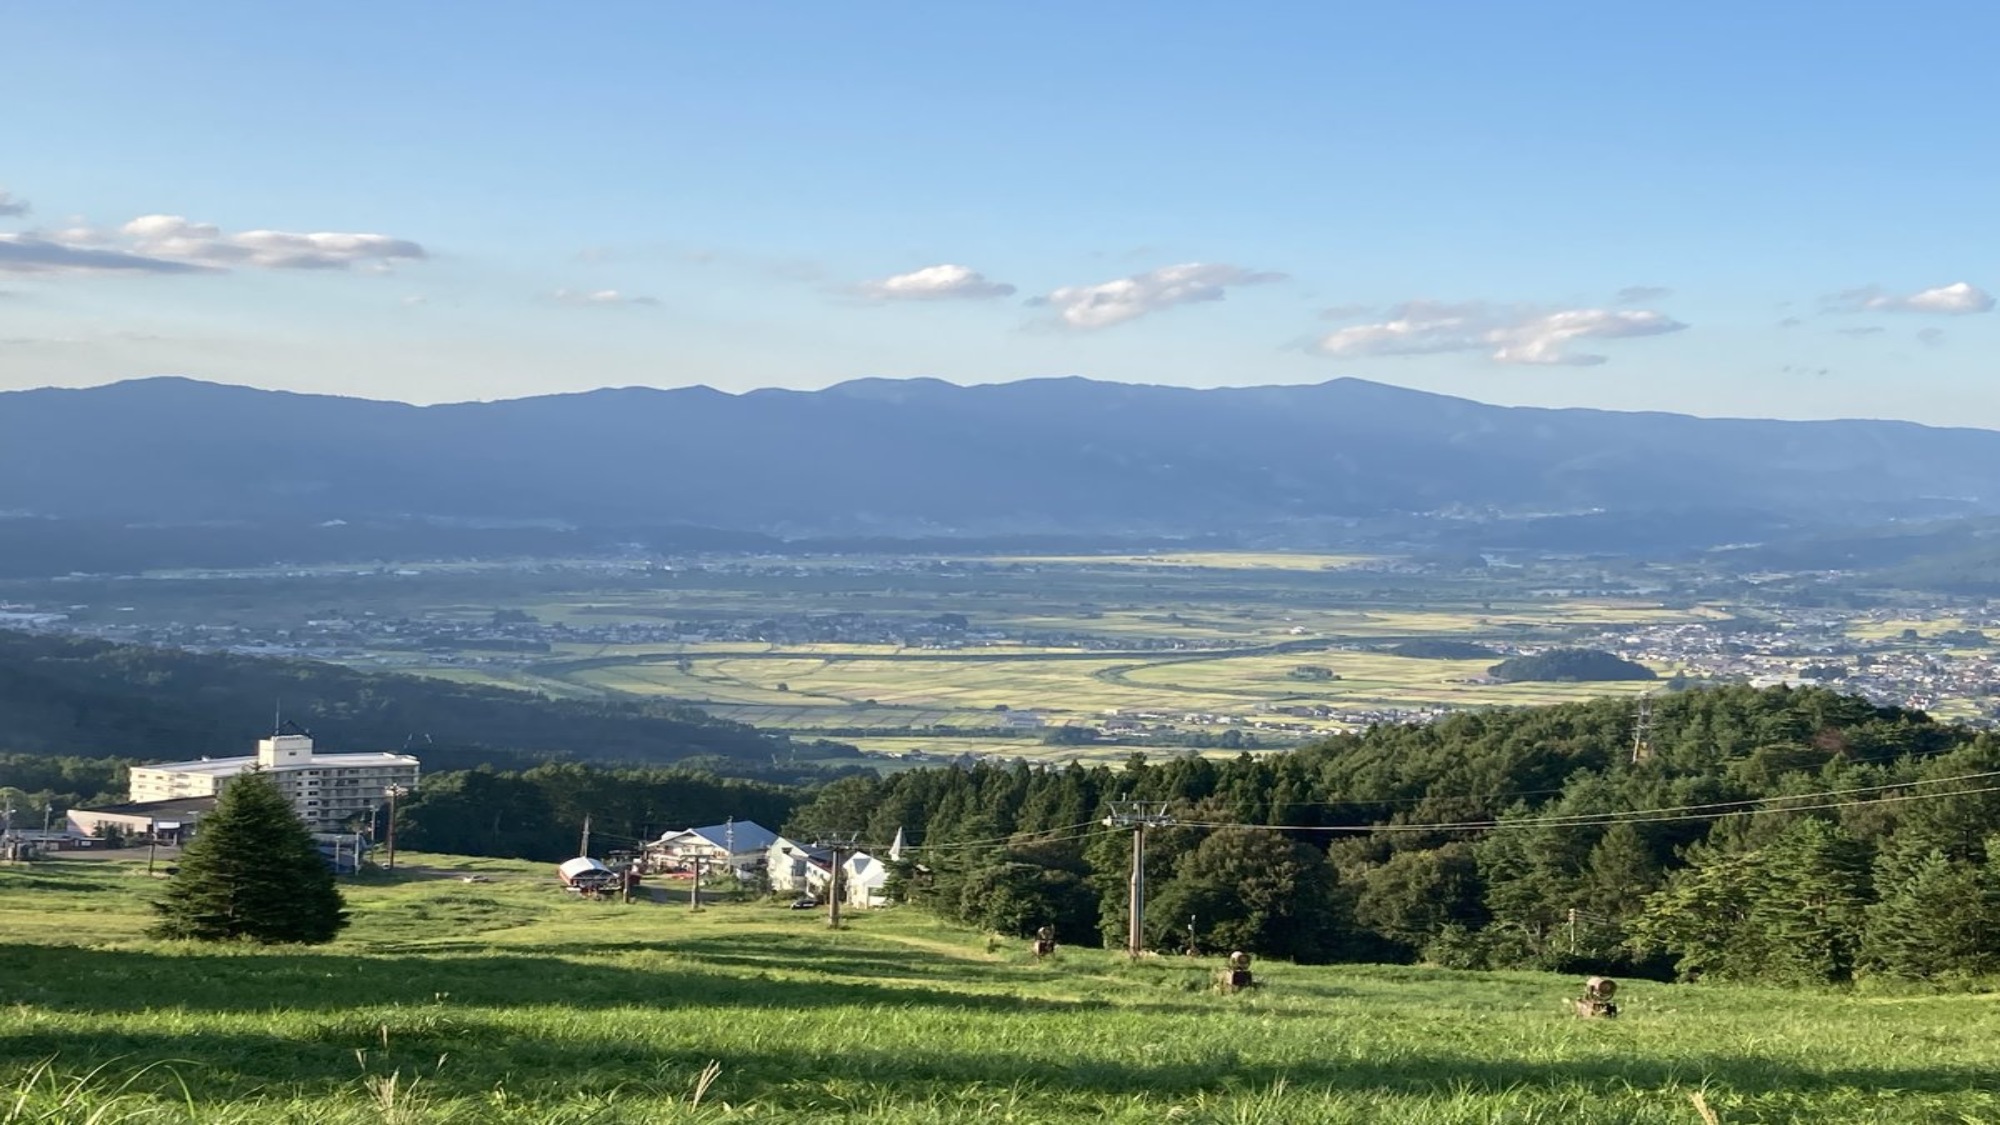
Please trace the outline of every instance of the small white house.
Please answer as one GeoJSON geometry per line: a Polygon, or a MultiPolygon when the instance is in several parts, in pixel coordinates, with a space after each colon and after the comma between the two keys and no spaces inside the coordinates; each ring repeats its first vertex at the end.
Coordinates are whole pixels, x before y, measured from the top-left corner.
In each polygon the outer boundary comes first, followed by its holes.
{"type": "Polygon", "coordinates": [[[831,852],[780,836],[774,839],[766,853],[766,870],[769,886],[774,893],[783,894],[808,893],[814,885],[824,886],[826,872],[831,862],[831,852]]]}
{"type": "MultiPolygon", "coordinates": [[[[889,872],[885,864],[864,852],[854,852],[842,864],[841,882],[844,905],[865,908],[876,908],[888,905],[886,888],[889,872]]],[[[809,891],[823,897],[830,879],[831,865],[823,860],[808,863],[806,870],[809,891]]]]}

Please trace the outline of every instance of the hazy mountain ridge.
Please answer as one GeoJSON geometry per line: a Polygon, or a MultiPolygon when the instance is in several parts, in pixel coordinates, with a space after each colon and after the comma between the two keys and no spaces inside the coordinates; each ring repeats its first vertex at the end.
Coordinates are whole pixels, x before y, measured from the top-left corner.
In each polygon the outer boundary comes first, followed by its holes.
{"type": "Polygon", "coordinates": [[[485,403],[418,406],[156,378],[85,389],[0,393],[0,508],[60,517],[163,522],[428,516],[598,524],[685,524],[787,535],[964,535],[1069,532],[1188,534],[1264,531],[1293,522],[1424,512],[1531,513],[1730,510],[1804,519],[2000,511],[2000,433],[1889,421],[1784,422],[1590,410],[1500,407],[1349,378],[1315,385],[1202,390],[1053,378],[964,388],[934,380],[859,380],[819,391],[622,388],[485,403]]]}

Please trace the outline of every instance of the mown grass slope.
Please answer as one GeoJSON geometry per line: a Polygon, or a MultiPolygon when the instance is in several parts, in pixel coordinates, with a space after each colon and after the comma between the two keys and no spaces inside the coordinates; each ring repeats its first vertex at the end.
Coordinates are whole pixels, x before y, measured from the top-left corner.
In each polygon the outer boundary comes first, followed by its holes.
{"type": "Polygon", "coordinates": [[[541,866],[420,856],[415,870],[348,888],[355,925],[332,947],[267,949],[168,945],[139,937],[152,884],[138,866],[100,859],[0,869],[0,1122],[400,1123],[769,1121],[992,1122],[1698,1122],[1697,1092],[1720,1121],[2000,1121],[2000,1002],[1986,995],[1870,995],[1628,983],[1618,1021],[1576,1021],[1560,1008],[1576,981],[1529,973],[1464,974],[1413,968],[1259,966],[1260,990],[1226,997],[1207,988],[1214,963],[1168,958],[1131,963],[1109,952],[1067,948],[1049,961],[901,910],[859,914],[838,934],[818,915],[769,905],[599,904],[566,898],[541,866]]]}

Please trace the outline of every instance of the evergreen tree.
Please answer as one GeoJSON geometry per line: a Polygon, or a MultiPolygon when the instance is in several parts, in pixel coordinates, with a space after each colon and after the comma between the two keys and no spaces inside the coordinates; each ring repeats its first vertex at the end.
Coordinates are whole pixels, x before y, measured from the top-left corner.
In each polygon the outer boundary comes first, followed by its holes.
{"type": "Polygon", "coordinates": [[[1847,980],[1855,967],[1866,905],[1871,895],[1866,849],[1836,826],[1813,818],[1796,821],[1765,852],[1761,884],[1750,913],[1752,926],[1767,944],[1764,976],[1773,979],[1815,982],[1847,980]]]}
{"type": "Polygon", "coordinates": [[[1698,846],[1690,855],[1691,865],[1673,873],[1664,888],[1645,897],[1642,911],[1629,923],[1631,945],[1642,956],[1669,955],[1674,958],[1681,979],[1750,979],[1761,970],[1765,946],[1748,923],[1762,873],[1761,854],[1729,854],[1698,846]]]}
{"type": "Polygon", "coordinates": [[[316,944],[331,941],[348,920],[331,871],[302,821],[271,779],[253,772],[231,781],[185,851],[163,901],[154,904],[161,917],[150,932],[155,937],[212,941],[246,939],[266,944],[292,942],[316,944]]]}
{"type": "Polygon", "coordinates": [[[1946,975],[1982,976],[2000,970],[2000,888],[1993,871],[1950,859],[1940,849],[1912,860],[1886,859],[1878,867],[1877,884],[1883,897],[1868,908],[1861,959],[1868,965],[1888,975],[1921,980],[1946,975]]]}
{"type": "Polygon", "coordinates": [[[1173,877],[1146,907],[1148,935],[1155,945],[1176,946],[1191,915],[1202,941],[1221,949],[1238,949],[1305,962],[1324,961],[1331,956],[1344,928],[1338,913],[1334,870],[1319,850],[1270,831],[1230,828],[1214,831],[1180,863],[1173,877]]]}
{"type": "Polygon", "coordinates": [[[1469,843],[1458,842],[1433,850],[1396,851],[1386,862],[1365,872],[1353,910],[1356,923],[1396,942],[1418,949],[1448,926],[1477,927],[1487,920],[1481,901],[1481,887],[1478,866],[1469,843]]]}

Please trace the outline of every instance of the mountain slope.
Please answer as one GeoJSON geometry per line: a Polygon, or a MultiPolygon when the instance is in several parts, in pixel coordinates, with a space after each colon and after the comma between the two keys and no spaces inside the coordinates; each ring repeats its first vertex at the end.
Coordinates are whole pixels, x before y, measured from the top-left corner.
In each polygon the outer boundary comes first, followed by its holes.
{"type": "Polygon", "coordinates": [[[506,401],[428,406],[281,393],[162,377],[95,388],[0,393],[0,508],[60,517],[163,522],[420,516],[598,525],[689,524],[781,534],[953,535],[1085,531],[1162,535],[1265,530],[1295,522],[1453,509],[1517,514],[1731,509],[1809,518],[2000,510],[2000,433],[1877,421],[1784,422],[1496,406],[1349,379],[1314,385],[1203,390],[1054,379],[962,388],[932,380],[861,380],[816,392],[619,389],[506,401]]]}

